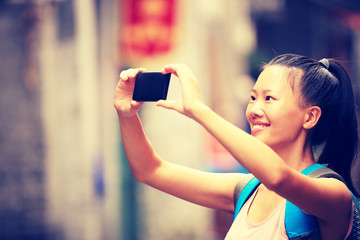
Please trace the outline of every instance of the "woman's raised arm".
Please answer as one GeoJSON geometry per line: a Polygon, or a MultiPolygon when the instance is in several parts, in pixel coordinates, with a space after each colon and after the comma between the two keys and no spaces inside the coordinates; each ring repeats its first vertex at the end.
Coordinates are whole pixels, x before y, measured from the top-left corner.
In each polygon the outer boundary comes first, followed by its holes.
{"type": "Polygon", "coordinates": [[[137,112],[142,104],[132,100],[132,94],[137,73],[145,69],[131,69],[122,72],[116,90],[114,98],[114,104],[118,115],[122,141],[124,148],[133,176],[139,181],[165,192],[188,201],[204,206],[231,212],[233,211],[233,193],[235,185],[239,180],[242,174],[229,174],[209,173],[177,165],[163,160],[154,150],[144,132],[139,118],[137,112]]]}

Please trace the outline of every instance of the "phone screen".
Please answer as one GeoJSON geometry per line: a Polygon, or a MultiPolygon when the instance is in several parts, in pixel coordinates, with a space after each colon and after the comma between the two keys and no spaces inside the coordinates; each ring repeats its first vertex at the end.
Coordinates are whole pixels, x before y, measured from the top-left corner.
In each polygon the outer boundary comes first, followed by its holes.
{"type": "Polygon", "coordinates": [[[133,100],[140,102],[151,101],[166,100],[171,74],[172,73],[164,74],[160,72],[139,72],[136,77],[133,95],[133,100]]]}

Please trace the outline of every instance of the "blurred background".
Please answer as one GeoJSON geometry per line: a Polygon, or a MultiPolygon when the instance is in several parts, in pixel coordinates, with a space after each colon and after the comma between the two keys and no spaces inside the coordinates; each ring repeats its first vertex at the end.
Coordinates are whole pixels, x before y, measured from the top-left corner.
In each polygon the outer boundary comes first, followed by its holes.
{"type": "MultiPolygon", "coordinates": [[[[116,113],[113,107],[113,95],[120,71],[129,67],[145,67],[149,70],[158,71],[167,63],[185,63],[191,68],[199,80],[205,101],[218,113],[244,130],[248,129],[244,116],[250,90],[262,65],[278,54],[290,52],[306,55],[317,59],[334,57],[344,62],[355,85],[357,104],[360,100],[360,4],[358,0],[192,0],[0,0],[0,239],[50,240],[113,240],[223,239],[233,216],[190,204],[135,182],[131,175],[122,149],[116,113]]],[[[208,171],[221,172],[245,171],[200,127],[192,121],[174,112],[156,108],[153,103],[145,103],[140,113],[146,133],[158,153],[167,160],[187,166],[208,171]]],[[[175,77],[171,79],[168,98],[178,98],[181,90],[175,77]]],[[[359,173],[355,165],[353,174],[355,182],[359,187],[359,173]]]]}

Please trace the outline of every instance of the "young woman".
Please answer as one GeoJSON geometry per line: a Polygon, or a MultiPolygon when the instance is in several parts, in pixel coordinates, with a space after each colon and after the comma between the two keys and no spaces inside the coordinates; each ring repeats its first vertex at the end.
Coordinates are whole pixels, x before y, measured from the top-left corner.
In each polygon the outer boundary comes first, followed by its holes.
{"type": "MultiPolygon", "coordinates": [[[[351,228],[352,198],[349,188],[354,191],[350,176],[350,171],[357,149],[358,138],[354,99],[350,80],[344,69],[334,61],[325,59],[319,62],[299,55],[288,54],[277,57],[265,66],[252,90],[246,114],[251,130],[250,135],[223,119],[203,103],[196,78],[187,66],[175,64],[165,66],[162,72],[175,74],[179,79],[182,89],[182,99],[175,101],[158,101],[158,106],[174,110],[198,122],[222,144],[235,158],[243,166],[262,183],[241,210],[225,239],[288,239],[284,226],[284,212],[286,199],[307,213],[316,216],[322,239],[345,239],[351,228]],[[303,175],[301,171],[317,162],[328,164],[346,180],[347,185],[333,178],[322,178],[316,179],[303,175]]],[[[121,72],[114,99],[114,104],[118,114],[123,144],[133,175],[137,180],[165,192],[194,203],[211,208],[234,212],[234,187],[244,175],[237,173],[209,173],[183,167],[164,160],[155,152],[142,129],[137,113],[142,103],[131,100],[136,74],[146,69],[128,69],[121,72]]]]}

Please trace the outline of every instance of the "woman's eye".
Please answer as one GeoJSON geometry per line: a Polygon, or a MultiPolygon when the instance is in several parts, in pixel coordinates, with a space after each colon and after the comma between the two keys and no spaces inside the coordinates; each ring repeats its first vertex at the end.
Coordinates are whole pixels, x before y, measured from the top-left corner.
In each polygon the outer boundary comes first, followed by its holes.
{"type": "Polygon", "coordinates": [[[256,99],[254,96],[250,96],[250,100],[253,101],[257,100],[256,99]]]}
{"type": "Polygon", "coordinates": [[[271,96],[266,96],[266,101],[274,100],[275,99],[271,96]]]}

